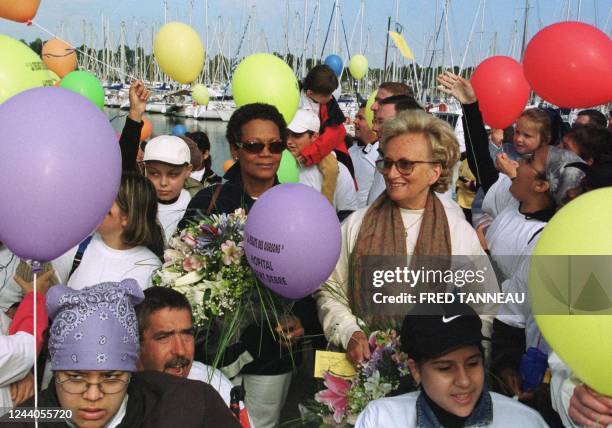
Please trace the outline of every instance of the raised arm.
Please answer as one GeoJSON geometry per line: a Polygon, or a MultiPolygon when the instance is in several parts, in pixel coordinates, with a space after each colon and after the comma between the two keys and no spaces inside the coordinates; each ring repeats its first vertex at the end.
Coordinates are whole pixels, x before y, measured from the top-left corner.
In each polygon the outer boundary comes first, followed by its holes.
{"type": "Polygon", "coordinates": [[[134,81],[131,86],[129,91],[130,109],[119,141],[122,158],[122,168],[124,171],[129,170],[139,170],[136,162],[140,140],[141,131],[143,124],[142,120],[146,105],[150,92],[141,81],[134,81]]]}
{"type": "Polygon", "coordinates": [[[483,188],[485,192],[497,181],[499,174],[490,156],[488,146],[488,138],[480,111],[475,93],[469,81],[450,72],[446,72],[436,77],[439,84],[439,89],[443,92],[454,97],[462,104],[463,112],[462,120],[463,122],[468,163],[470,168],[476,176],[477,181],[483,188]]]}

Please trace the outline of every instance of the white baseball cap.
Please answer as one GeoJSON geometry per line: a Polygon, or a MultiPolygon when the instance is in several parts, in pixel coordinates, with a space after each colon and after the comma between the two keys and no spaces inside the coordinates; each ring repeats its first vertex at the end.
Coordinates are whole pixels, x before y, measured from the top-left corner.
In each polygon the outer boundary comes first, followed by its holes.
{"type": "Polygon", "coordinates": [[[319,132],[320,128],[320,121],[316,114],[311,110],[300,109],[296,113],[292,121],[287,127],[291,131],[300,134],[309,131],[315,132],[319,132]]]}
{"type": "Polygon", "coordinates": [[[180,165],[189,164],[191,160],[191,155],[188,145],[180,138],[176,136],[162,135],[152,139],[147,143],[145,147],[143,160],[146,162],[149,161],[155,161],[162,162],[173,165],[180,165]]]}

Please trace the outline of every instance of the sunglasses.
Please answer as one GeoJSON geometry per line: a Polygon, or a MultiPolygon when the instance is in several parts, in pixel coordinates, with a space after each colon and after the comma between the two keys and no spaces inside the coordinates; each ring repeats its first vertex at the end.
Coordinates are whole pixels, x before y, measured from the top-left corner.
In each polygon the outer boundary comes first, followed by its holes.
{"type": "Polygon", "coordinates": [[[253,154],[257,154],[262,153],[266,146],[271,154],[281,154],[286,148],[286,142],[282,141],[274,141],[267,143],[256,141],[249,141],[245,142],[237,142],[236,145],[238,148],[244,150],[249,153],[253,154]]]}
{"type": "Polygon", "coordinates": [[[397,161],[393,161],[388,159],[378,159],[375,163],[377,170],[382,174],[388,174],[394,165],[395,165],[398,172],[402,175],[410,175],[413,171],[416,165],[422,163],[434,164],[436,163],[441,163],[437,161],[413,161],[405,159],[401,159],[397,161]]]}

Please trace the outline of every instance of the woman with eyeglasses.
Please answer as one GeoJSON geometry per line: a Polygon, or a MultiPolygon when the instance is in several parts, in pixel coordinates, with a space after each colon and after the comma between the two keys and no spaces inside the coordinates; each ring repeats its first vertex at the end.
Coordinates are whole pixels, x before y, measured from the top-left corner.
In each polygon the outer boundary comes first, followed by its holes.
{"type": "MultiPolygon", "coordinates": [[[[503,155],[498,155],[497,164],[500,174],[488,154],[486,135],[476,96],[469,81],[454,75],[447,73],[438,77],[442,91],[454,96],[461,102],[464,110],[464,128],[468,159],[474,167],[475,174],[479,183],[486,191],[482,209],[494,219],[484,235],[491,258],[497,267],[502,281],[502,291],[527,293],[527,288],[531,254],[543,229],[556,211],[569,200],[569,191],[580,185],[584,172],[570,164],[583,162],[576,154],[550,145],[551,135],[551,125],[546,113],[538,109],[528,109],[517,119],[514,143],[517,151],[522,157],[519,162],[510,161],[503,155]]],[[[518,398],[526,403],[537,404],[543,414],[553,414],[547,420],[553,424],[559,421],[547,402],[543,406],[539,396],[550,400],[546,384],[540,384],[541,378],[527,387],[519,371],[521,358],[528,348],[534,347],[545,359],[550,350],[535,322],[528,299],[525,304],[511,304],[503,306],[493,325],[492,370],[499,382],[495,386],[499,391],[518,398]]]]}
{"type": "MultiPolygon", "coordinates": [[[[342,250],[335,269],[316,297],[319,315],[325,334],[329,341],[346,349],[348,361],[356,365],[371,356],[366,335],[360,326],[360,320],[367,320],[377,305],[367,305],[362,296],[371,291],[371,284],[362,278],[360,264],[366,256],[440,256],[461,255],[465,256],[484,255],[475,231],[465,220],[461,212],[449,206],[434,193],[447,191],[451,179],[452,169],[459,158],[459,147],[452,129],[447,123],[422,111],[405,111],[384,123],[381,142],[382,152],[376,166],[385,179],[386,191],[372,204],[357,211],[347,218],[342,225],[342,250]]],[[[402,316],[392,321],[400,324],[402,316]]],[[[483,290],[490,289],[488,281],[483,290]]]]}
{"type": "MultiPolygon", "coordinates": [[[[62,285],[52,287],[47,294],[47,311],[53,321],[49,333],[49,349],[54,377],[48,388],[38,395],[39,427],[111,428],[166,427],[172,426],[189,427],[241,427],[221,398],[209,384],[187,380],[163,373],[153,372],[136,372],[139,348],[139,333],[134,306],[145,298],[136,280],[128,279],[118,283],[101,283],[77,291],[62,285]]],[[[33,419],[26,421],[23,417],[33,414],[34,400],[31,399],[9,413],[16,426],[32,426],[33,419]]]]}
{"type": "MultiPolygon", "coordinates": [[[[232,155],[236,162],[226,173],[224,183],[204,188],[191,201],[178,229],[185,226],[190,219],[196,220],[199,215],[230,213],[241,207],[248,213],[255,202],[263,193],[279,183],[276,175],[287,140],[286,121],[274,106],[258,103],[244,105],[235,111],[228,122],[226,135],[232,155]]],[[[242,331],[240,342],[227,347],[220,368],[231,378],[237,375],[241,376],[246,393],[245,403],[254,424],[259,428],[274,427],[278,425],[281,410],[286,400],[293,370],[300,361],[300,338],[304,333],[304,326],[309,329],[316,329],[316,317],[313,299],[309,297],[293,303],[291,313],[276,326],[274,330],[290,332],[290,342],[283,342],[279,336],[273,334],[269,324],[260,318],[255,320],[242,331]]],[[[196,351],[196,358],[210,363],[207,358],[196,351]]],[[[204,343],[198,343],[196,349],[204,349],[204,343]]],[[[214,355],[216,350],[208,349],[206,353],[214,355]]]]}

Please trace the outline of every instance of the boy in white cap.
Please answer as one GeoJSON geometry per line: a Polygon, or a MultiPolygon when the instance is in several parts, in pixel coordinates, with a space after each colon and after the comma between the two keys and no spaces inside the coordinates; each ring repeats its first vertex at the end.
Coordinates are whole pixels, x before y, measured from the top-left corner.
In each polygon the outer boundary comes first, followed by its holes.
{"type": "MultiPolygon", "coordinates": [[[[323,159],[318,165],[306,166],[300,165],[300,183],[310,186],[324,194],[339,214],[353,211],[358,208],[355,185],[348,169],[342,163],[338,162],[332,152],[323,159]],[[337,179],[331,180],[327,172],[335,168],[338,170],[337,179]]],[[[319,137],[320,120],[313,111],[300,109],[296,113],[288,127],[287,146],[292,153],[297,159],[301,150],[311,145],[319,137]]]]}
{"type": "Polygon", "coordinates": [[[185,182],[190,175],[192,168],[190,163],[191,157],[188,145],[180,138],[176,136],[163,135],[151,139],[147,144],[144,151],[145,175],[154,185],[158,201],[158,219],[164,230],[164,235],[166,244],[176,229],[178,223],[182,217],[191,199],[189,192],[183,188],[185,182]]]}

